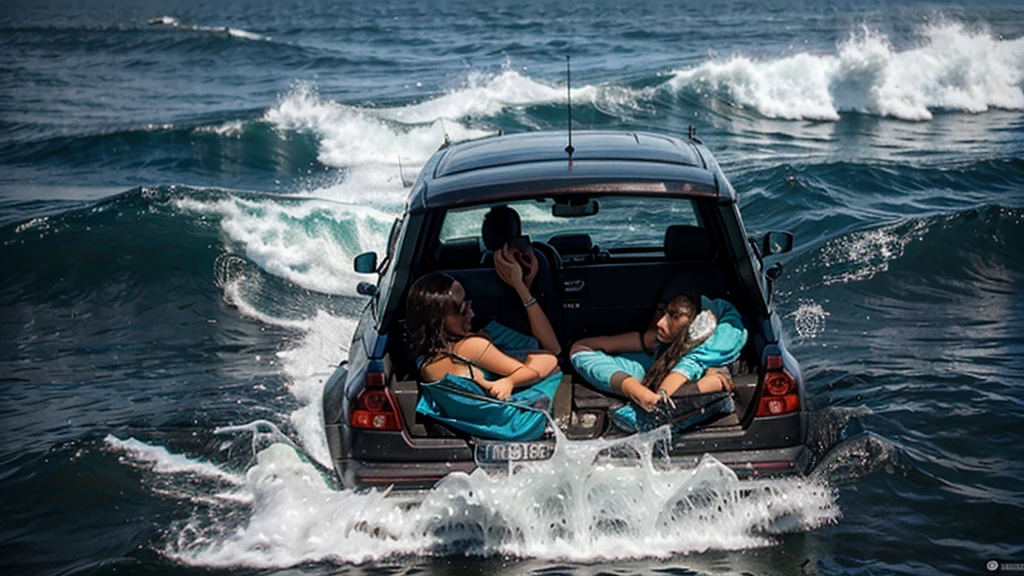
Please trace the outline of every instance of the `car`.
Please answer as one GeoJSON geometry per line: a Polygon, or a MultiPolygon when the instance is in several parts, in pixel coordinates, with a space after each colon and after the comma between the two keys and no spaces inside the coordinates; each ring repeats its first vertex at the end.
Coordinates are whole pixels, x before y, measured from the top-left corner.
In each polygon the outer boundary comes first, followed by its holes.
{"type": "MultiPolygon", "coordinates": [[[[783,268],[779,262],[769,266],[765,259],[792,250],[793,234],[775,230],[751,238],[744,227],[734,190],[712,155],[692,130],[686,138],[643,131],[576,131],[569,147],[565,132],[550,131],[503,135],[443,145],[423,167],[408,196],[404,213],[394,221],[383,256],[369,251],[354,258],[356,272],[377,274],[377,283],[362,282],[357,291],[370,297],[355,331],[348,357],[325,383],[322,400],[325,430],[334,468],[345,487],[427,488],[453,471],[471,472],[480,465],[480,446],[488,446],[488,458],[545,458],[552,451],[536,448],[556,441],[550,436],[525,446],[484,441],[459,433],[416,412],[421,382],[404,333],[405,302],[411,282],[428,272],[443,271],[461,281],[472,299],[477,319],[495,319],[529,334],[522,306],[502,306],[509,294],[487,259],[479,233],[484,214],[493,206],[508,205],[520,212],[523,229],[545,261],[539,297],[565,350],[579,338],[637,330],[647,326],[657,302],[671,292],[687,291],[730,301],[740,312],[749,336],[735,369],[734,412],[707,425],[673,435],[668,455],[672,466],[692,466],[708,453],[743,477],[806,473],[807,400],[799,366],[784,344],[781,321],[771,302],[772,284],[783,268]]],[[[621,435],[606,416],[623,401],[600,393],[578,378],[564,354],[560,363],[572,393],[564,405],[576,439],[621,435]]]]}

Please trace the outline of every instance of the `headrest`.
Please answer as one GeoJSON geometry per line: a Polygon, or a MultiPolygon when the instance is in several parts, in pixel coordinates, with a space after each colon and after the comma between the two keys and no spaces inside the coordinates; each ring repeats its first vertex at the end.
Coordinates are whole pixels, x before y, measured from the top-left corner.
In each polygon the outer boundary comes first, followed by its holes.
{"type": "Polygon", "coordinates": [[[666,228],[664,247],[666,258],[672,260],[695,261],[707,261],[711,252],[711,240],[708,231],[704,228],[688,225],[673,225],[666,228]]]}
{"type": "Polygon", "coordinates": [[[590,254],[593,250],[593,243],[589,234],[583,233],[576,233],[572,234],[558,234],[553,236],[548,239],[547,243],[553,247],[559,254],[590,254]]]}
{"type": "Polygon", "coordinates": [[[480,266],[483,252],[479,237],[449,239],[439,245],[436,258],[439,269],[454,268],[468,268],[480,266]]]}

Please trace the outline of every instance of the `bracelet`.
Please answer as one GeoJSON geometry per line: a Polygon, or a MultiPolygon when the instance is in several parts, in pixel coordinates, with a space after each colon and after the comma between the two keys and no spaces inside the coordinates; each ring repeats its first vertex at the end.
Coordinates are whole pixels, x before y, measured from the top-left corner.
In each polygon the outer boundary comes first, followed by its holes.
{"type": "Polygon", "coordinates": [[[530,299],[523,303],[523,307],[525,308],[529,308],[531,306],[538,303],[535,297],[531,297],[530,299]]]}

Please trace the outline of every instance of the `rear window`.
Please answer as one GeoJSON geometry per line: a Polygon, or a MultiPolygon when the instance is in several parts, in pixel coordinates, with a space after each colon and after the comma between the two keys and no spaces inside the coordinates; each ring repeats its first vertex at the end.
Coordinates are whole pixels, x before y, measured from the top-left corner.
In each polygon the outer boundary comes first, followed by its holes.
{"type": "MultiPolygon", "coordinates": [[[[531,240],[548,242],[552,236],[566,234],[588,234],[594,243],[604,250],[659,249],[663,246],[666,227],[681,224],[701,226],[693,200],[682,198],[659,198],[628,196],[606,196],[597,198],[599,209],[595,215],[567,218],[554,216],[552,212],[553,200],[545,199],[500,203],[516,210],[521,218],[523,234],[529,235],[531,240]]],[[[494,204],[451,210],[446,213],[439,239],[442,243],[452,239],[480,236],[484,217],[494,204]]]]}

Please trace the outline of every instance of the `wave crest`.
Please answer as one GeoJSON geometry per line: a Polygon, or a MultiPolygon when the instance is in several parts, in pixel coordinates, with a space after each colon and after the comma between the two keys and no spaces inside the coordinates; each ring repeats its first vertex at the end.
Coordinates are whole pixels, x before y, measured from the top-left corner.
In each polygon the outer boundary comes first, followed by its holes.
{"type": "Polygon", "coordinates": [[[802,53],[775,60],[763,61],[745,56],[736,56],[727,60],[706,62],[694,68],[676,71],[666,85],[674,91],[686,90],[723,99],[736,106],[753,109],[762,115],[773,118],[837,121],[841,112],[856,112],[914,121],[931,120],[934,110],[951,110],[978,113],[993,109],[1024,110],[1024,39],[1004,40],[984,31],[972,31],[957,22],[925,27],[919,47],[901,51],[895,49],[884,35],[864,29],[840,45],[836,55],[818,55],[802,53]]]}
{"type": "Polygon", "coordinates": [[[160,25],[176,29],[189,31],[222,34],[241,39],[260,41],[268,41],[272,39],[267,36],[263,36],[246,30],[224,26],[223,27],[211,26],[202,26],[182,23],[179,19],[171,16],[161,16],[163,17],[150,18],[147,24],[154,25],[160,25]]]}

